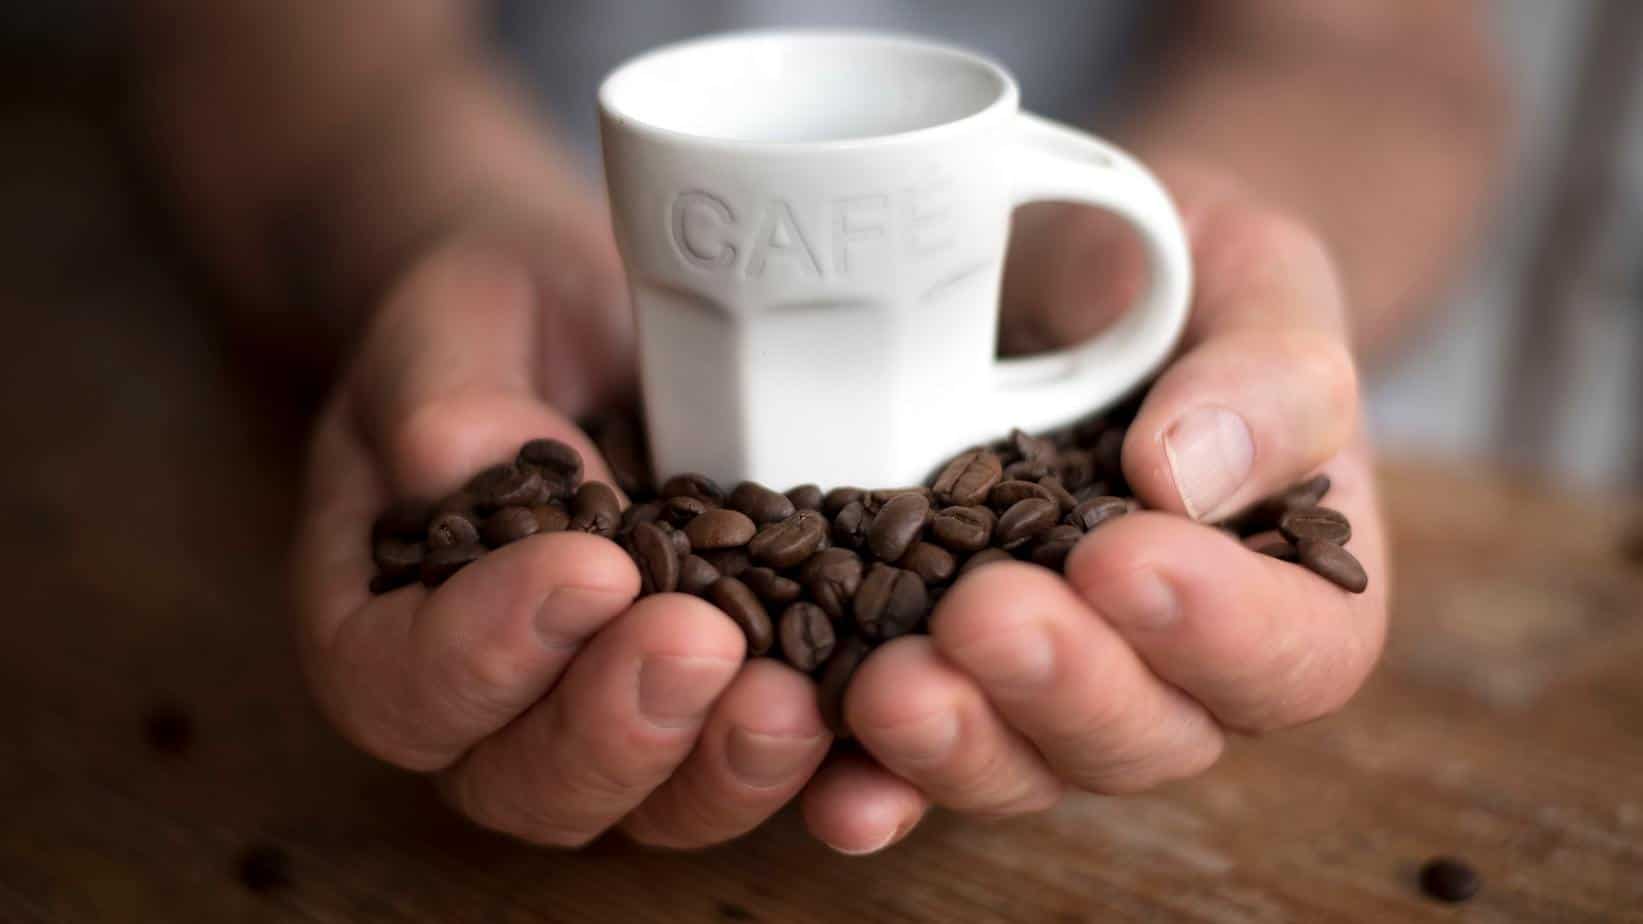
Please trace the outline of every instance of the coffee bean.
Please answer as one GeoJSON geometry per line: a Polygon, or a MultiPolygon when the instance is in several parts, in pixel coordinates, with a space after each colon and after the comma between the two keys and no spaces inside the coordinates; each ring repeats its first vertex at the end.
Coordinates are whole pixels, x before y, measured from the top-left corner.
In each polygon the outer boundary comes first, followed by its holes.
{"type": "Polygon", "coordinates": [[[1010,464],[1003,471],[1003,478],[1007,480],[1036,481],[1053,473],[1054,469],[1050,462],[1043,460],[1028,460],[1024,459],[1010,464]]]}
{"type": "Polygon", "coordinates": [[[487,518],[482,527],[482,535],[486,544],[492,548],[498,548],[540,532],[540,525],[532,508],[515,506],[502,508],[487,518]]]}
{"type": "Polygon", "coordinates": [[[806,484],[790,489],[785,495],[794,506],[796,510],[813,510],[820,511],[823,503],[823,494],[820,488],[814,484],[806,484]]]}
{"type": "Polygon", "coordinates": [[[631,535],[632,554],[641,577],[641,593],[646,594],[673,592],[679,586],[680,557],[670,538],[657,523],[645,523],[637,526],[631,535]]]}
{"type": "Polygon", "coordinates": [[[1103,432],[1094,445],[1092,452],[1092,459],[1096,465],[1098,476],[1111,481],[1123,479],[1122,464],[1122,450],[1126,434],[1123,429],[1113,428],[1103,432]]]}
{"type": "Polygon", "coordinates": [[[1066,489],[1075,493],[1096,480],[1096,469],[1095,464],[1089,452],[1077,450],[1069,450],[1061,454],[1057,459],[1056,474],[1066,489]]]}
{"type": "Polygon", "coordinates": [[[531,512],[537,523],[538,531],[543,533],[563,531],[569,527],[570,515],[563,507],[556,503],[530,507],[531,512]]]}
{"type": "Polygon", "coordinates": [[[778,609],[798,599],[802,589],[798,582],[779,574],[767,567],[752,567],[741,573],[738,578],[751,589],[767,607],[778,609]]]}
{"type": "Polygon", "coordinates": [[[768,652],[774,640],[772,625],[765,609],[751,589],[739,579],[732,577],[722,577],[708,588],[707,599],[726,613],[742,630],[746,639],[749,656],[759,656],[768,652]]]}
{"type": "Polygon", "coordinates": [[[915,574],[927,584],[935,584],[947,581],[953,576],[957,568],[957,562],[951,552],[931,542],[914,541],[897,562],[897,566],[915,574]]]}
{"type": "Polygon", "coordinates": [[[867,543],[871,552],[883,561],[894,561],[900,558],[911,544],[920,534],[929,517],[931,503],[920,494],[905,493],[890,498],[874,518],[867,535],[867,543]]]}
{"type": "Polygon", "coordinates": [[[757,524],[763,524],[781,521],[793,515],[796,509],[795,505],[784,495],[754,482],[745,481],[738,484],[725,501],[725,505],[746,515],[757,524]]]}
{"type": "Polygon", "coordinates": [[[371,534],[373,543],[388,538],[421,541],[425,536],[427,527],[432,511],[432,505],[425,501],[400,501],[393,504],[374,521],[371,534]]]}
{"type": "Polygon", "coordinates": [[[974,570],[992,562],[1013,561],[1013,556],[999,548],[989,548],[978,552],[968,558],[958,570],[958,576],[961,577],[974,570]]]}
{"type": "Polygon", "coordinates": [[[1281,538],[1276,538],[1262,544],[1254,550],[1260,554],[1291,563],[1296,563],[1300,561],[1298,549],[1290,542],[1281,538]]]}
{"type": "Polygon", "coordinates": [[[1481,878],[1473,868],[1462,860],[1451,857],[1438,857],[1427,861],[1420,870],[1419,881],[1423,892],[1432,898],[1449,903],[1461,903],[1469,900],[1477,894],[1481,887],[1481,878]]]}
{"type": "Polygon", "coordinates": [[[785,608],[778,622],[778,634],[783,656],[795,668],[804,672],[813,671],[830,657],[836,644],[835,633],[827,615],[818,605],[807,602],[796,602],[785,608]]]}
{"type": "Polygon", "coordinates": [[[422,582],[427,586],[433,587],[442,584],[458,571],[485,555],[484,547],[476,543],[432,549],[426,553],[421,563],[420,574],[422,582]]]}
{"type": "Polygon", "coordinates": [[[676,589],[680,592],[700,596],[705,594],[706,590],[721,577],[719,570],[700,556],[693,554],[684,557],[680,563],[676,589]]]}
{"type": "Polygon", "coordinates": [[[1038,497],[1029,497],[1012,504],[1000,517],[994,533],[994,542],[1004,550],[1013,550],[1055,525],[1059,517],[1059,507],[1054,500],[1038,497]]]}
{"type": "Polygon", "coordinates": [[[1100,496],[1082,502],[1065,517],[1067,523],[1087,532],[1130,512],[1128,503],[1122,498],[1110,496],[1100,496]]]}
{"type": "Polygon", "coordinates": [[[707,476],[699,473],[685,473],[672,476],[663,485],[659,495],[664,499],[682,496],[688,496],[696,498],[711,506],[721,506],[724,500],[724,494],[717,484],[707,476]]]}
{"type": "Polygon", "coordinates": [[[1280,517],[1278,525],[1279,531],[1292,542],[1298,542],[1303,539],[1314,539],[1344,545],[1351,539],[1351,524],[1344,515],[1334,509],[1323,507],[1310,507],[1290,510],[1280,517]]]}
{"type": "Polygon", "coordinates": [[[989,492],[988,505],[997,510],[1006,510],[1022,500],[1030,498],[1041,498],[1058,503],[1056,497],[1046,488],[1033,481],[1014,479],[1000,482],[989,492]]]}
{"type": "Polygon", "coordinates": [[[856,487],[838,487],[827,492],[823,498],[822,511],[830,518],[835,518],[849,503],[862,501],[869,494],[866,490],[856,487]]]}
{"type": "Polygon", "coordinates": [[[1077,527],[1063,524],[1054,526],[1042,533],[1034,544],[1030,559],[1035,563],[1058,572],[1063,570],[1067,556],[1083,534],[1077,527]]]}
{"type": "Polygon", "coordinates": [[[1047,438],[1031,436],[1018,428],[1011,431],[1010,438],[1021,460],[1049,462],[1057,456],[1057,450],[1053,440],[1047,438]]]}
{"type": "Polygon", "coordinates": [[[737,577],[753,565],[744,548],[731,548],[700,550],[696,553],[726,577],[737,577]]]}
{"type": "Polygon", "coordinates": [[[614,537],[620,524],[622,510],[620,498],[610,486],[601,482],[584,482],[576,492],[572,507],[574,513],[568,528],[575,531],[585,532],[608,538],[614,537]]]}
{"type": "Polygon", "coordinates": [[[812,598],[833,620],[842,620],[849,615],[851,601],[861,584],[864,568],[861,558],[852,551],[842,548],[834,548],[819,552],[806,561],[800,571],[800,580],[812,598]]]}
{"type": "Polygon", "coordinates": [[[879,510],[891,500],[902,495],[917,495],[929,502],[933,496],[931,489],[924,486],[912,486],[899,488],[877,489],[869,492],[869,497],[879,510]]]}
{"type": "Polygon", "coordinates": [[[835,544],[851,549],[861,549],[864,545],[873,520],[861,500],[853,500],[844,506],[832,519],[830,535],[835,544]]]}
{"type": "Polygon", "coordinates": [[[989,508],[981,506],[952,506],[942,510],[933,517],[930,526],[930,531],[934,541],[952,551],[967,552],[985,548],[990,540],[997,518],[989,508]]]}
{"type": "Polygon", "coordinates": [[[429,550],[470,545],[478,542],[480,534],[477,518],[471,507],[466,507],[465,498],[451,502],[450,506],[442,505],[443,509],[436,511],[428,525],[426,544],[429,550]]]}
{"type": "Polygon", "coordinates": [[[663,502],[660,519],[675,527],[683,528],[694,519],[709,509],[709,505],[696,497],[684,495],[670,498],[663,502]]]}
{"type": "Polygon", "coordinates": [[[936,500],[945,506],[968,506],[983,503],[992,487],[1001,480],[1003,467],[997,455],[985,449],[977,449],[962,454],[947,463],[934,483],[934,493],[936,500]]]}
{"type": "Polygon", "coordinates": [[[1074,492],[1074,497],[1081,503],[1100,497],[1112,495],[1107,482],[1100,480],[1096,480],[1074,492]]]}
{"type": "Polygon", "coordinates": [[[1352,554],[1334,543],[1316,539],[1303,539],[1296,543],[1300,563],[1310,570],[1349,592],[1362,593],[1367,588],[1368,578],[1362,566],[1352,554]]]}
{"type": "Polygon", "coordinates": [[[804,510],[795,512],[781,521],[762,526],[748,544],[748,552],[754,560],[775,568],[788,568],[799,564],[820,550],[827,537],[828,525],[823,515],[815,511],[804,510]]]}
{"type": "Polygon", "coordinates": [[[655,524],[667,535],[671,543],[681,558],[692,553],[693,549],[687,534],[683,530],[670,525],[663,521],[659,521],[655,524]]]}
{"type": "Polygon", "coordinates": [[[694,549],[705,550],[731,548],[745,545],[755,534],[756,528],[752,520],[740,512],[726,508],[714,508],[696,517],[686,526],[685,531],[694,549]]]}
{"type": "Polygon", "coordinates": [[[1277,528],[1280,518],[1289,511],[1317,506],[1330,490],[1331,482],[1327,475],[1321,474],[1291,486],[1279,494],[1259,502],[1243,513],[1228,522],[1244,536],[1277,528]]]}
{"type": "Polygon", "coordinates": [[[420,542],[388,537],[377,540],[373,547],[373,561],[380,574],[392,580],[396,579],[403,580],[414,578],[419,572],[424,553],[424,545],[420,542]]]}
{"type": "Polygon", "coordinates": [[[643,430],[628,415],[611,415],[588,430],[613,476],[616,485],[631,498],[643,499],[649,496],[649,490],[655,482],[649,465],[643,430]]]}
{"type": "Polygon", "coordinates": [[[656,522],[662,518],[664,509],[663,503],[659,501],[647,501],[647,502],[631,505],[624,511],[619,529],[624,533],[631,532],[639,523],[648,522],[656,522]]]}
{"type": "Polygon", "coordinates": [[[487,468],[471,479],[464,490],[476,500],[476,508],[482,511],[494,510],[507,506],[528,506],[545,500],[540,496],[544,486],[541,474],[536,469],[524,467],[511,463],[504,463],[487,468]]]}
{"type": "Polygon", "coordinates": [[[817,703],[825,723],[837,740],[846,740],[853,737],[844,716],[844,700],[854,673],[872,651],[870,644],[863,640],[852,636],[836,643],[832,654],[822,667],[817,685],[817,703]]]}
{"type": "Polygon", "coordinates": [[[559,500],[569,499],[580,485],[583,471],[582,459],[579,453],[569,445],[554,439],[537,439],[525,443],[520,450],[515,463],[521,467],[536,469],[542,478],[552,499],[559,500]]]}
{"type": "Polygon", "coordinates": [[[1046,490],[1058,504],[1061,516],[1070,513],[1080,502],[1067,490],[1058,477],[1051,475],[1038,480],[1038,485],[1046,490]]]}
{"type": "Polygon", "coordinates": [[[864,637],[881,642],[913,631],[928,610],[928,597],[924,582],[912,573],[881,562],[873,565],[867,572],[852,601],[856,624],[864,637]]]}

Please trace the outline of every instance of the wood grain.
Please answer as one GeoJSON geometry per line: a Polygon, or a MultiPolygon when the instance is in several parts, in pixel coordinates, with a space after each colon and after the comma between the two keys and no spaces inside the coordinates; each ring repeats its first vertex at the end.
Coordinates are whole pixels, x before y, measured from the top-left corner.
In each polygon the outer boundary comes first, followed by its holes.
{"type": "Polygon", "coordinates": [[[282,381],[251,375],[155,256],[85,125],[52,117],[22,127],[31,144],[0,157],[0,201],[15,203],[0,235],[8,337],[0,426],[11,448],[0,456],[0,562],[10,602],[0,668],[5,750],[0,767],[0,920],[21,921],[831,922],[1336,921],[1643,921],[1643,574],[1618,553],[1622,533],[1643,514],[1636,500],[1571,496],[1479,466],[1394,464],[1384,470],[1398,555],[1396,617],[1386,666],[1344,713],[1297,731],[1235,743],[1221,764],[1202,778],[1135,799],[1076,798],[1044,816],[994,824],[939,814],[900,847],[865,861],[835,856],[811,841],[790,814],[733,845],[694,854],[646,852],[609,838],[578,854],[532,849],[473,829],[444,810],[424,781],[353,753],[325,727],[306,699],[287,639],[281,577],[301,443],[302,408],[280,397],[282,381]],[[1421,899],[1413,882],[1418,863],[1437,852],[1467,856],[1487,880],[1479,899],[1460,911],[1421,899]],[[237,855],[253,843],[275,843],[292,855],[292,886],[265,895],[247,892],[234,876],[237,855]],[[181,756],[155,752],[143,740],[143,715],[164,702],[182,705],[195,719],[193,746],[181,756]]]}

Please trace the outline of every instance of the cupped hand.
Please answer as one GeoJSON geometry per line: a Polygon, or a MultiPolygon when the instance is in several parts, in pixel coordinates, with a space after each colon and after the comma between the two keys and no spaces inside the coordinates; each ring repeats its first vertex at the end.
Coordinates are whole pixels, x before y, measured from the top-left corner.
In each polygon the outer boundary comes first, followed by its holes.
{"type": "Polygon", "coordinates": [[[744,638],[726,616],[701,599],[673,593],[636,600],[641,578],[615,542],[573,531],[534,536],[485,556],[434,590],[415,585],[373,597],[366,589],[373,570],[368,539],[373,518],[395,498],[441,496],[537,436],[560,439],[582,452],[589,478],[610,481],[610,472],[571,419],[626,386],[631,369],[620,269],[608,240],[580,233],[555,241],[533,238],[529,252],[480,235],[451,241],[415,263],[372,316],[355,360],[317,423],[294,556],[299,647],[317,702],[342,733],[365,751],[404,768],[436,774],[442,792],[458,810],[485,826],[542,844],[576,846],[619,824],[644,842],[682,846],[713,843],[745,832],[790,800],[821,762],[829,743],[808,679],[775,661],[744,662],[744,638]]]}
{"type": "MultiPolygon", "coordinates": [[[[822,768],[803,794],[805,820],[817,837],[845,853],[871,852],[904,837],[931,804],[995,817],[1046,809],[1068,792],[1130,793],[1199,773],[1217,760],[1228,734],[1257,734],[1314,720],[1341,707],[1364,682],[1381,652],[1387,616],[1387,558],[1339,286],[1327,252],[1305,227],[1247,198],[1231,183],[1199,171],[1165,169],[1189,230],[1196,272],[1192,317],[1177,359],[1153,385],[1128,432],[1122,456],[1127,480],[1151,511],[1120,518],[1087,535],[1067,558],[1066,579],[1023,562],[988,565],[963,578],[944,596],[931,618],[930,635],[897,639],[875,652],[858,671],[846,701],[846,717],[866,753],[835,759],[822,768]],[[1346,513],[1354,526],[1350,549],[1371,575],[1367,593],[1353,596],[1301,567],[1259,554],[1211,524],[1320,470],[1334,482],[1325,504],[1346,513]]],[[[1135,280],[1113,270],[1127,266],[1109,221],[1088,210],[1058,209],[1020,222],[1010,286],[1031,308],[1007,320],[1021,342],[1037,346],[1081,340],[1103,321],[1135,280]]]]}

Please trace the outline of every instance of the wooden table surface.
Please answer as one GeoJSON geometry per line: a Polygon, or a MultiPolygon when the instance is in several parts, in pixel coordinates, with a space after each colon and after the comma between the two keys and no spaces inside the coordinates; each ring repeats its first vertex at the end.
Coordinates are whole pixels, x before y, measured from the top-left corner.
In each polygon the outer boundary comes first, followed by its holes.
{"type": "Polygon", "coordinates": [[[1047,815],[992,824],[938,814],[904,844],[870,860],[838,857],[809,840],[791,813],[735,844],[691,855],[646,852],[609,838],[578,854],[528,848],[468,827],[439,804],[425,781],[358,756],[331,733],[306,700],[287,637],[281,577],[301,434],[301,408],[250,378],[142,235],[84,124],[42,116],[25,134],[50,139],[1,156],[0,304],[8,317],[0,427],[9,447],[0,456],[0,574],[10,595],[0,662],[0,921],[941,921],[1643,921],[1643,563],[1622,554],[1623,535],[1643,522],[1637,499],[1570,496],[1483,468],[1402,462],[1384,470],[1398,556],[1396,612],[1387,661],[1362,696],[1340,715],[1296,731],[1236,744],[1207,776],[1141,798],[1074,798],[1047,815]],[[1438,852],[1469,857],[1487,880],[1480,897],[1460,909],[1422,899],[1413,882],[1418,863],[1438,852]],[[236,878],[236,857],[252,843],[278,844],[291,858],[289,886],[254,894],[236,878]],[[144,715],[168,702],[192,715],[195,739],[185,754],[162,754],[144,742],[144,715]]]}

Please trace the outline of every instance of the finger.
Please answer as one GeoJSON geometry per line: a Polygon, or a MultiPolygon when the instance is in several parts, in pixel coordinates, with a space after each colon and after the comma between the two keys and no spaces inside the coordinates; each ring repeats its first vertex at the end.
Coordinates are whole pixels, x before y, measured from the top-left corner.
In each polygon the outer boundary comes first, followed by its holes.
{"type": "Polygon", "coordinates": [[[805,676],[768,658],[748,662],[714,708],[694,751],[673,775],[624,821],[623,828],[640,843],[679,848],[706,846],[736,837],[759,825],[796,795],[823,759],[831,740],[817,708],[813,683],[805,676]]]}
{"type": "Polygon", "coordinates": [[[801,798],[801,810],[807,827],[816,838],[837,852],[852,856],[873,854],[900,841],[919,823],[930,806],[927,799],[911,784],[889,772],[865,755],[858,752],[844,752],[830,757],[806,787],[801,798]]]}
{"type": "Polygon", "coordinates": [[[352,381],[362,435],[382,461],[397,496],[428,496],[451,490],[481,468],[510,458],[524,440],[548,436],[569,443],[583,455],[590,479],[611,480],[592,445],[570,419],[550,405],[542,376],[561,374],[545,355],[548,318],[536,284],[522,263],[474,245],[460,244],[444,249],[423,262],[390,295],[371,323],[352,381]]]}
{"type": "Polygon", "coordinates": [[[919,788],[937,804],[977,814],[1008,815],[1044,810],[1060,799],[1061,785],[1029,743],[1003,723],[979,688],[938,653],[928,637],[909,637],[885,644],[864,663],[853,678],[846,700],[848,723],[863,746],[884,767],[919,788]]]}
{"type": "Polygon", "coordinates": [[[1350,547],[1371,576],[1368,593],[1351,595],[1299,566],[1256,553],[1226,534],[1159,513],[1141,513],[1120,519],[1088,535],[1070,554],[1065,569],[1069,583],[1139,654],[1157,675],[1191,695],[1228,727],[1253,733],[1305,722],[1336,710],[1363,684],[1384,643],[1387,580],[1383,539],[1374,509],[1368,465],[1356,451],[1328,469],[1335,484],[1328,501],[1352,517],[1355,532],[1350,547]]]}
{"type": "Polygon", "coordinates": [[[736,675],[746,649],[742,633],[717,609],[698,599],[677,593],[641,599],[585,647],[552,693],[503,730],[481,742],[441,777],[442,791],[462,811],[480,824],[537,843],[575,847],[587,842],[633,810],[682,763],[691,750],[711,708],[736,675]]]}
{"type": "Polygon", "coordinates": [[[1200,705],[1158,679],[1115,632],[1056,573],[1032,565],[1007,563],[979,571],[954,585],[932,616],[931,631],[936,651],[974,680],[1010,726],[1027,736],[1063,781],[1089,791],[1109,793],[1133,792],[1202,772],[1218,758],[1224,741],[1218,727],[1200,705]]]}
{"type": "Polygon", "coordinates": [[[1194,255],[1198,276],[1194,307],[1183,354],[1154,384],[1126,436],[1122,464],[1132,487],[1148,505],[1212,523],[1286,487],[1336,454],[1351,437],[1359,403],[1356,369],[1345,339],[1341,293],[1321,244],[1300,224],[1235,202],[1205,214],[1194,230],[1194,255]]]}

